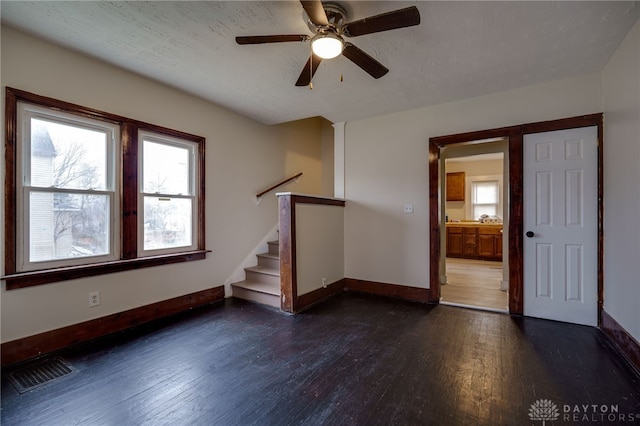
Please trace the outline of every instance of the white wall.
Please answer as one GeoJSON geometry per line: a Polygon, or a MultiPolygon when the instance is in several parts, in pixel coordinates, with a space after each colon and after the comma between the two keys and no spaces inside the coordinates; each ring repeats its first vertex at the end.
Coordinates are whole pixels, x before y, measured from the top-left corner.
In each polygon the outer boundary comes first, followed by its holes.
{"type": "Polygon", "coordinates": [[[345,197],[348,201],[345,210],[345,277],[420,287],[429,287],[428,139],[432,137],[601,112],[601,75],[597,73],[589,75],[497,93],[470,99],[347,123],[345,134],[345,197]],[[403,214],[403,203],[414,203],[414,214],[403,214]]]}
{"type": "MultiPolygon", "coordinates": [[[[504,181],[503,176],[503,159],[497,159],[495,160],[463,161],[446,161],[446,173],[461,172],[465,172],[465,201],[445,201],[445,210],[449,220],[469,220],[473,219],[470,205],[472,204],[471,189],[472,184],[475,180],[490,179],[490,180],[497,179],[500,183],[500,192],[501,206],[504,202],[504,198],[502,186],[504,181]]],[[[497,214],[499,217],[503,217],[503,213],[499,210],[497,214]]]]}
{"type": "Polygon", "coordinates": [[[297,291],[298,296],[311,292],[322,287],[322,278],[326,279],[327,286],[344,278],[344,207],[340,206],[296,203],[295,207],[296,227],[295,231],[296,235],[297,291]]]}
{"type": "Polygon", "coordinates": [[[604,138],[605,252],[604,277],[604,309],[609,314],[640,342],[640,249],[640,20],[635,25],[609,62],[603,71],[603,102],[605,115],[604,138]]]}
{"type": "MultiPolygon", "coordinates": [[[[3,26],[1,30],[1,67],[2,101],[4,106],[4,87],[8,86],[206,137],[206,247],[212,251],[205,260],[143,269],[8,291],[3,286],[0,294],[2,315],[1,338],[4,342],[224,284],[236,268],[277,222],[277,204],[275,195],[270,194],[258,205],[254,200],[255,193],[297,171],[305,173],[299,182],[288,185],[287,190],[318,194],[322,187],[321,177],[319,124],[317,119],[280,126],[266,126],[205,101],[93,59],[47,43],[10,28],[3,26]],[[88,292],[101,291],[101,306],[88,309],[88,292]]],[[[4,262],[4,253],[0,253],[0,261],[4,262]]]]}

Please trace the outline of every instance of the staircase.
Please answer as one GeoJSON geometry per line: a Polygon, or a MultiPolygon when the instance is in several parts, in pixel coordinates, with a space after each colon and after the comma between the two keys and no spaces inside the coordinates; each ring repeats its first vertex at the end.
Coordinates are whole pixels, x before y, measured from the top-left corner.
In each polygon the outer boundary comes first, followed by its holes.
{"type": "Polygon", "coordinates": [[[247,300],[280,308],[280,269],[279,246],[278,241],[268,241],[268,253],[257,254],[258,262],[256,266],[245,268],[246,276],[246,280],[231,284],[233,297],[247,300]]]}

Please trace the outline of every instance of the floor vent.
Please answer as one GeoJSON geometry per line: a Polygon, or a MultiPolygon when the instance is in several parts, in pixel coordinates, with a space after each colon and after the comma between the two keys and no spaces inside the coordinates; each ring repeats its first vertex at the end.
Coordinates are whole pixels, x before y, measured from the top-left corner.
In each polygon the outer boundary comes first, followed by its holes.
{"type": "Polygon", "coordinates": [[[76,370],[61,358],[57,358],[47,359],[33,363],[10,373],[8,377],[10,381],[19,393],[24,393],[71,373],[76,370]]]}

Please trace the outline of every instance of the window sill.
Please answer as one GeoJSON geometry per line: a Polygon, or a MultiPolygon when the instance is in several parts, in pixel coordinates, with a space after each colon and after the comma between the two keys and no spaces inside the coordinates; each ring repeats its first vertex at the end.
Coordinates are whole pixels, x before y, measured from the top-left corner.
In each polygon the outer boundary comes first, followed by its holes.
{"type": "Polygon", "coordinates": [[[10,290],[75,279],[155,266],[206,259],[206,254],[212,250],[195,250],[188,252],[132,259],[121,260],[85,265],[44,270],[16,273],[3,276],[1,279],[6,282],[6,290],[10,290]]]}

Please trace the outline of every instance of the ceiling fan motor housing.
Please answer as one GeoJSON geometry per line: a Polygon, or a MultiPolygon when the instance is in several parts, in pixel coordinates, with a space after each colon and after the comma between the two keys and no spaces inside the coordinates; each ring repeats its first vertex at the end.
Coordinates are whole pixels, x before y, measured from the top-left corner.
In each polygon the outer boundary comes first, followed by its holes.
{"type": "Polygon", "coordinates": [[[342,27],[347,21],[348,16],[345,8],[337,3],[328,2],[326,3],[322,3],[327,19],[329,23],[329,27],[315,25],[305,13],[306,21],[309,28],[313,33],[318,33],[324,31],[333,29],[335,33],[340,35],[342,32],[342,27]]]}

